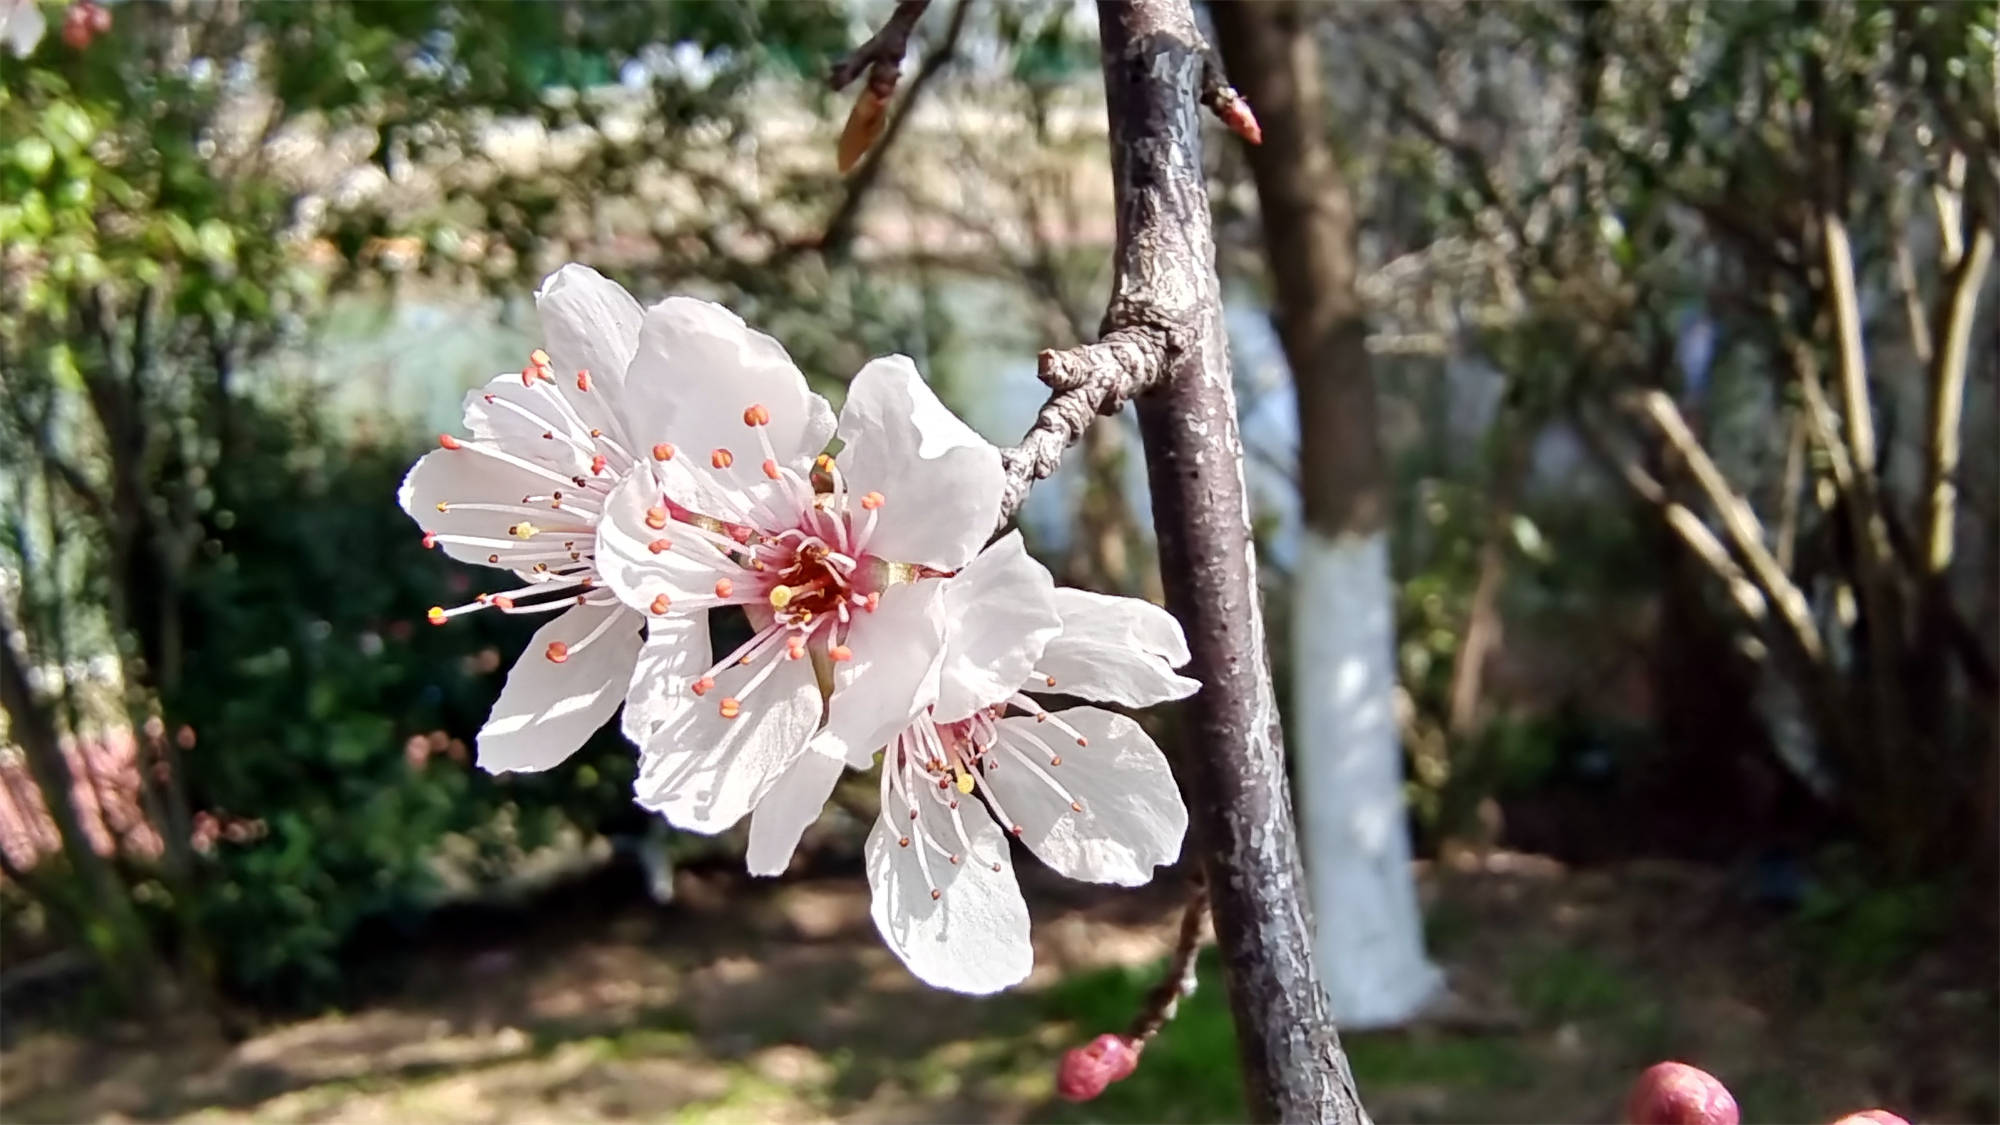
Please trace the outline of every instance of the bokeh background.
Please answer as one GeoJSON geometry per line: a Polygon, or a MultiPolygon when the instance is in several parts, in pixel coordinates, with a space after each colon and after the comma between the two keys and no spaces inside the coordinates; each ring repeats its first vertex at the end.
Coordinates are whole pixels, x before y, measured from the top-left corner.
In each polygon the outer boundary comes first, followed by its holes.
{"type": "MultiPolygon", "coordinates": [[[[887,15],[881,2],[0,4],[12,39],[33,7],[48,29],[27,54],[0,53],[0,688],[0,1110],[8,1120],[806,1121],[811,1120],[1231,1121],[1244,1111],[1215,966],[1130,1079],[1082,1107],[1053,1099],[1060,1051],[1127,1022],[1167,954],[1183,876],[1124,893],[1027,874],[1039,965],[1023,988],[984,1002],[923,990],[878,944],[858,861],[871,787],[835,802],[784,880],[744,877],[738,839],[673,835],[629,802],[634,758],[613,727],[549,775],[490,777],[470,765],[472,739],[528,629],[490,615],[424,625],[487,579],[423,550],[393,491],[472,385],[514,368],[537,342],[531,290],[563,261],[591,262],[648,300],[676,291],[720,299],[781,340],[829,397],[871,355],[904,351],[989,439],[1013,441],[1041,402],[1034,353],[1090,338],[1107,296],[1111,213],[1094,11],[1068,2],[938,0],[916,33],[885,139],[853,175],[835,173],[835,143],[852,98],[827,91],[824,70],[887,15]]],[[[1997,1118],[1995,663],[2000,534],[1994,283],[1962,283],[1966,232],[1996,222],[1995,4],[1858,4],[1469,4],[1309,6],[1333,149],[1357,213],[1357,261],[1390,498],[1400,733],[1427,944],[1451,999],[1408,1026],[1348,1036],[1356,1077],[1377,1121],[1608,1121],[1633,1074],[1663,1056],[1699,1062],[1728,1080],[1753,1121],[1817,1121],[1874,1102],[1929,1121],[1997,1118]],[[1847,201],[1877,471],[1857,472],[1812,204],[1834,178],[1847,201]],[[1975,303],[1956,421],[1941,317],[1956,285],[1975,303]],[[1942,558],[1929,514],[1942,433],[1963,450],[1942,558]],[[1661,390],[1697,455],[1634,404],[1661,390]],[[1731,533],[1740,501],[1776,580],[1731,533]]],[[[1291,629],[1319,627],[1313,588],[1297,588],[1301,438],[1242,144],[1213,123],[1206,147],[1279,687],[1287,685],[1291,629]]],[[[1157,597],[1144,477],[1130,414],[1097,427],[1022,515],[1034,551],[1064,583],[1157,597]]],[[[1295,761],[1318,732],[1291,728],[1295,761]]]]}

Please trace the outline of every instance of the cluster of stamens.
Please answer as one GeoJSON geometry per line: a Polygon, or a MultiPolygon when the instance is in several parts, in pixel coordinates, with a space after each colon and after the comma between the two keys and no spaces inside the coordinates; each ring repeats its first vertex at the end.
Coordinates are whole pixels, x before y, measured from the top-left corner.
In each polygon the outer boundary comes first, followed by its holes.
{"type": "MultiPolygon", "coordinates": [[[[498,594],[481,593],[470,602],[450,608],[434,606],[427,613],[428,622],[438,626],[457,616],[489,608],[510,614],[546,613],[579,605],[616,605],[615,595],[594,585],[595,530],[613,483],[634,460],[612,437],[585,422],[559,387],[548,352],[536,348],[521,372],[522,385],[536,391],[537,401],[526,403],[489,393],[483,397],[487,405],[513,412],[541,430],[541,439],[567,448],[587,471],[569,475],[500,447],[497,442],[466,440],[441,433],[438,444],[445,450],[486,457],[547,481],[549,491],[522,496],[516,504],[481,501],[439,501],[438,512],[481,512],[508,519],[504,537],[425,531],[422,542],[427,549],[443,544],[489,549],[486,562],[523,572],[528,585],[498,594]]],[[[605,635],[619,619],[613,614],[581,639],[551,642],[543,654],[549,661],[561,664],[605,635]]],[[[589,371],[579,370],[574,377],[576,392],[588,394],[593,387],[589,371]]]]}
{"type": "MultiPolygon", "coordinates": [[[[835,664],[853,659],[848,637],[857,614],[875,611],[887,577],[865,552],[884,498],[879,492],[852,495],[832,456],[821,455],[807,474],[780,463],[769,437],[770,410],[754,402],[743,410],[742,420],[760,445],[762,475],[780,487],[758,497],[727,491],[717,501],[729,510],[697,513],[663,494],[643,515],[646,528],[659,534],[646,545],[654,555],[671,551],[682,538],[711,546],[723,557],[710,594],[690,599],[658,594],[647,607],[655,614],[736,606],[767,610],[772,618],[755,635],[690,683],[693,694],[703,697],[716,689],[718,677],[733,666],[763,665],[717,704],[719,715],[732,720],[743,714],[746,698],[776,672],[783,660],[804,660],[816,654],[835,664]]],[[[720,445],[708,454],[711,467],[723,471],[735,463],[735,451],[720,445]]],[[[656,462],[672,461],[678,450],[664,442],[651,450],[656,462]]]]}
{"type": "MultiPolygon", "coordinates": [[[[943,894],[929,867],[932,853],[957,867],[972,847],[962,820],[961,798],[979,794],[993,817],[1014,836],[1023,834],[1023,826],[1011,816],[989,780],[1004,759],[1024,769],[1052,791],[1074,813],[1083,813],[1084,805],[1050,772],[1063,764],[1062,756],[1043,736],[1018,726],[1002,728],[998,721],[1010,709],[1035,716],[1037,722],[1055,727],[1080,747],[1088,745],[1087,737],[1025,695],[1017,693],[1003,704],[983,709],[966,719],[940,724],[924,716],[903,731],[887,748],[881,772],[881,806],[885,819],[897,808],[907,812],[908,828],[896,840],[900,848],[916,847],[918,866],[934,901],[943,894]],[[938,837],[922,816],[926,800],[947,814],[958,849],[938,837]]],[[[989,863],[993,872],[1002,869],[999,862],[989,863]]],[[[1054,677],[1043,676],[1044,681],[1053,688],[1054,677]]]]}

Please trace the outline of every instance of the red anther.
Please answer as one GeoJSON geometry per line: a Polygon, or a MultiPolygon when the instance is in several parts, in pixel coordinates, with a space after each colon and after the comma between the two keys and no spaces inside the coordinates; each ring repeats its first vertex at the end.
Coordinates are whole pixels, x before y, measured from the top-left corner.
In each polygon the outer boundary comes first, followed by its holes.
{"type": "Polygon", "coordinates": [[[671,443],[656,443],[652,448],[652,456],[657,461],[663,462],[670,461],[675,453],[675,448],[671,443]]]}
{"type": "Polygon", "coordinates": [[[933,901],[935,901],[941,898],[941,890],[936,888],[932,888],[930,894],[933,901]]]}
{"type": "Polygon", "coordinates": [[[866,510],[874,510],[882,507],[885,502],[884,496],[878,491],[870,491],[861,498],[861,506],[866,510]]]}
{"type": "Polygon", "coordinates": [[[733,455],[727,448],[716,448],[711,455],[711,462],[713,467],[717,469],[725,469],[733,465],[733,455]]]}
{"type": "Polygon", "coordinates": [[[461,448],[462,444],[459,439],[447,433],[441,433],[438,438],[439,445],[446,450],[456,450],[461,448]]]}
{"type": "Polygon", "coordinates": [[[447,620],[447,616],[442,607],[434,606],[427,611],[427,619],[431,625],[441,625],[445,624],[447,620]]]}
{"type": "Polygon", "coordinates": [[[664,507],[656,506],[648,509],[645,516],[646,525],[655,530],[662,530],[668,525],[668,513],[664,507]]]}
{"type": "Polygon", "coordinates": [[[715,682],[712,678],[704,676],[694,681],[691,687],[695,695],[700,696],[704,695],[715,686],[715,682]]]}
{"type": "Polygon", "coordinates": [[[787,659],[800,659],[805,655],[806,639],[802,636],[794,636],[786,638],[787,659]]]}
{"type": "Polygon", "coordinates": [[[740,544],[747,544],[754,535],[754,529],[747,525],[730,525],[729,530],[730,537],[740,544]]]}
{"type": "Polygon", "coordinates": [[[1078,1102],[1090,1100],[1100,1095],[1110,1084],[1131,1075],[1136,1068],[1143,1044],[1112,1034],[1103,1034],[1084,1046],[1066,1052],[1060,1065],[1057,1080],[1057,1091],[1064,1099],[1078,1102]]]}
{"type": "Polygon", "coordinates": [[[853,655],[849,646],[835,644],[828,649],[828,656],[830,660],[837,663],[851,660],[853,655]]]}
{"type": "Polygon", "coordinates": [[[1077,813],[1081,813],[1084,811],[1083,806],[1080,802],[1073,800],[1070,805],[1071,810],[1077,813]]]}
{"type": "Polygon", "coordinates": [[[754,404],[744,410],[743,419],[745,426],[757,426],[768,425],[771,419],[769,411],[762,404],[754,404]]]}
{"type": "Polygon", "coordinates": [[[652,541],[648,544],[648,549],[651,553],[656,554],[663,553],[671,548],[671,541],[665,538],[659,538],[652,541]]]}
{"type": "Polygon", "coordinates": [[[589,432],[589,437],[593,439],[601,438],[603,435],[603,431],[598,428],[592,428],[589,432]]]}
{"type": "Polygon", "coordinates": [[[1082,736],[1078,736],[1075,741],[1079,747],[1088,747],[1088,739],[1082,736]]]}
{"type": "Polygon", "coordinates": [[[546,658],[553,663],[564,663],[569,657],[569,647],[565,642],[555,641],[549,644],[545,653],[546,658]]]}
{"type": "Polygon", "coordinates": [[[762,464],[762,470],[767,477],[773,480],[780,479],[781,473],[777,462],[773,459],[766,459],[762,464]]]}
{"type": "Polygon", "coordinates": [[[1060,755],[1053,755],[1050,764],[1053,767],[1059,767],[1062,763],[1062,759],[1060,755]]]}
{"type": "Polygon", "coordinates": [[[604,471],[608,463],[606,456],[601,454],[593,456],[591,464],[591,471],[593,475],[601,475],[604,471]]]}
{"type": "Polygon", "coordinates": [[[663,615],[669,612],[671,604],[669,597],[665,594],[660,594],[653,599],[649,608],[654,615],[663,615]]]}
{"type": "Polygon", "coordinates": [[[581,392],[589,392],[591,389],[591,379],[588,370],[579,370],[576,377],[576,383],[577,389],[581,392]]]}
{"type": "Polygon", "coordinates": [[[554,440],[554,436],[552,431],[546,431],[541,435],[544,440],[554,440]]]}
{"type": "Polygon", "coordinates": [[[733,592],[733,584],[731,580],[725,577],[717,580],[714,586],[715,595],[719,598],[729,598],[733,592]]]}
{"type": "Polygon", "coordinates": [[[725,697],[720,701],[719,710],[721,717],[728,719],[735,719],[740,713],[740,701],[734,697],[725,697]]]}
{"type": "Polygon", "coordinates": [[[907,836],[901,836],[898,841],[899,847],[908,847],[911,843],[911,838],[907,836]]]}
{"type": "Polygon", "coordinates": [[[1045,676],[1045,682],[1046,686],[1053,688],[1057,681],[1055,676],[1045,676]]]}
{"type": "Polygon", "coordinates": [[[427,532],[422,536],[422,546],[426,549],[434,549],[437,544],[437,538],[435,533],[427,532]]]}
{"type": "Polygon", "coordinates": [[[521,379],[523,386],[532,386],[537,375],[537,369],[531,365],[522,370],[521,375],[521,379]]]}
{"type": "Polygon", "coordinates": [[[865,607],[867,611],[872,613],[878,608],[882,595],[878,592],[872,592],[866,596],[865,603],[865,607]]]}
{"type": "Polygon", "coordinates": [[[509,610],[515,608],[515,603],[513,599],[502,594],[501,596],[496,596],[491,599],[491,604],[500,609],[505,610],[509,610]]]}

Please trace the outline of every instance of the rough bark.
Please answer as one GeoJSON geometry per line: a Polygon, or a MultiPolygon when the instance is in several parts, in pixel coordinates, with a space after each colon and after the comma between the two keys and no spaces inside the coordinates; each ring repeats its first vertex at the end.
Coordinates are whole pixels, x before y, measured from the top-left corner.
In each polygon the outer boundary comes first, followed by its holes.
{"type": "Polygon", "coordinates": [[[1104,335],[1122,347],[1097,354],[1114,363],[1155,363],[1164,383],[1139,401],[1168,607],[1187,630],[1193,657],[1189,671],[1205,685],[1188,705],[1191,727],[1178,770],[1213,899],[1213,913],[1252,1115],[1261,1121],[1366,1121],[1316,973],[1277,711],[1266,662],[1259,591],[1200,149],[1197,104],[1204,48],[1187,0],[1106,1],[1099,7],[1117,212],[1116,277],[1104,335]]]}

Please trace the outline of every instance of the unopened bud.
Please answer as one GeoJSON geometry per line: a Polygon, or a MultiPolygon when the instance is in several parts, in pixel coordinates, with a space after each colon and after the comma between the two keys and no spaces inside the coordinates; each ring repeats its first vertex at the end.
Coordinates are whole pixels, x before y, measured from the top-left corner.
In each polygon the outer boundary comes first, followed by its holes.
{"type": "Polygon", "coordinates": [[[1138,1063],[1141,1046],[1132,1041],[1114,1034],[1102,1034],[1083,1047],[1074,1048],[1065,1053],[1059,1068],[1056,1091],[1063,1099],[1079,1102],[1093,1099],[1103,1093],[1109,1085],[1132,1074],[1138,1063]]]}
{"type": "Polygon", "coordinates": [[[1656,1064],[1642,1073],[1628,1095],[1623,1119],[1626,1125],[1739,1125],[1739,1111],[1733,1096],[1719,1080],[1701,1069],[1682,1063],[1669,1061],[1656,1064]]]}
{"type": "Polygon", "coordinates": [[[837,146],[837,168],[842,175],[852,170],[883,133],[886,123],[888,100],[865,84],[846,122],[837,146]]]}

